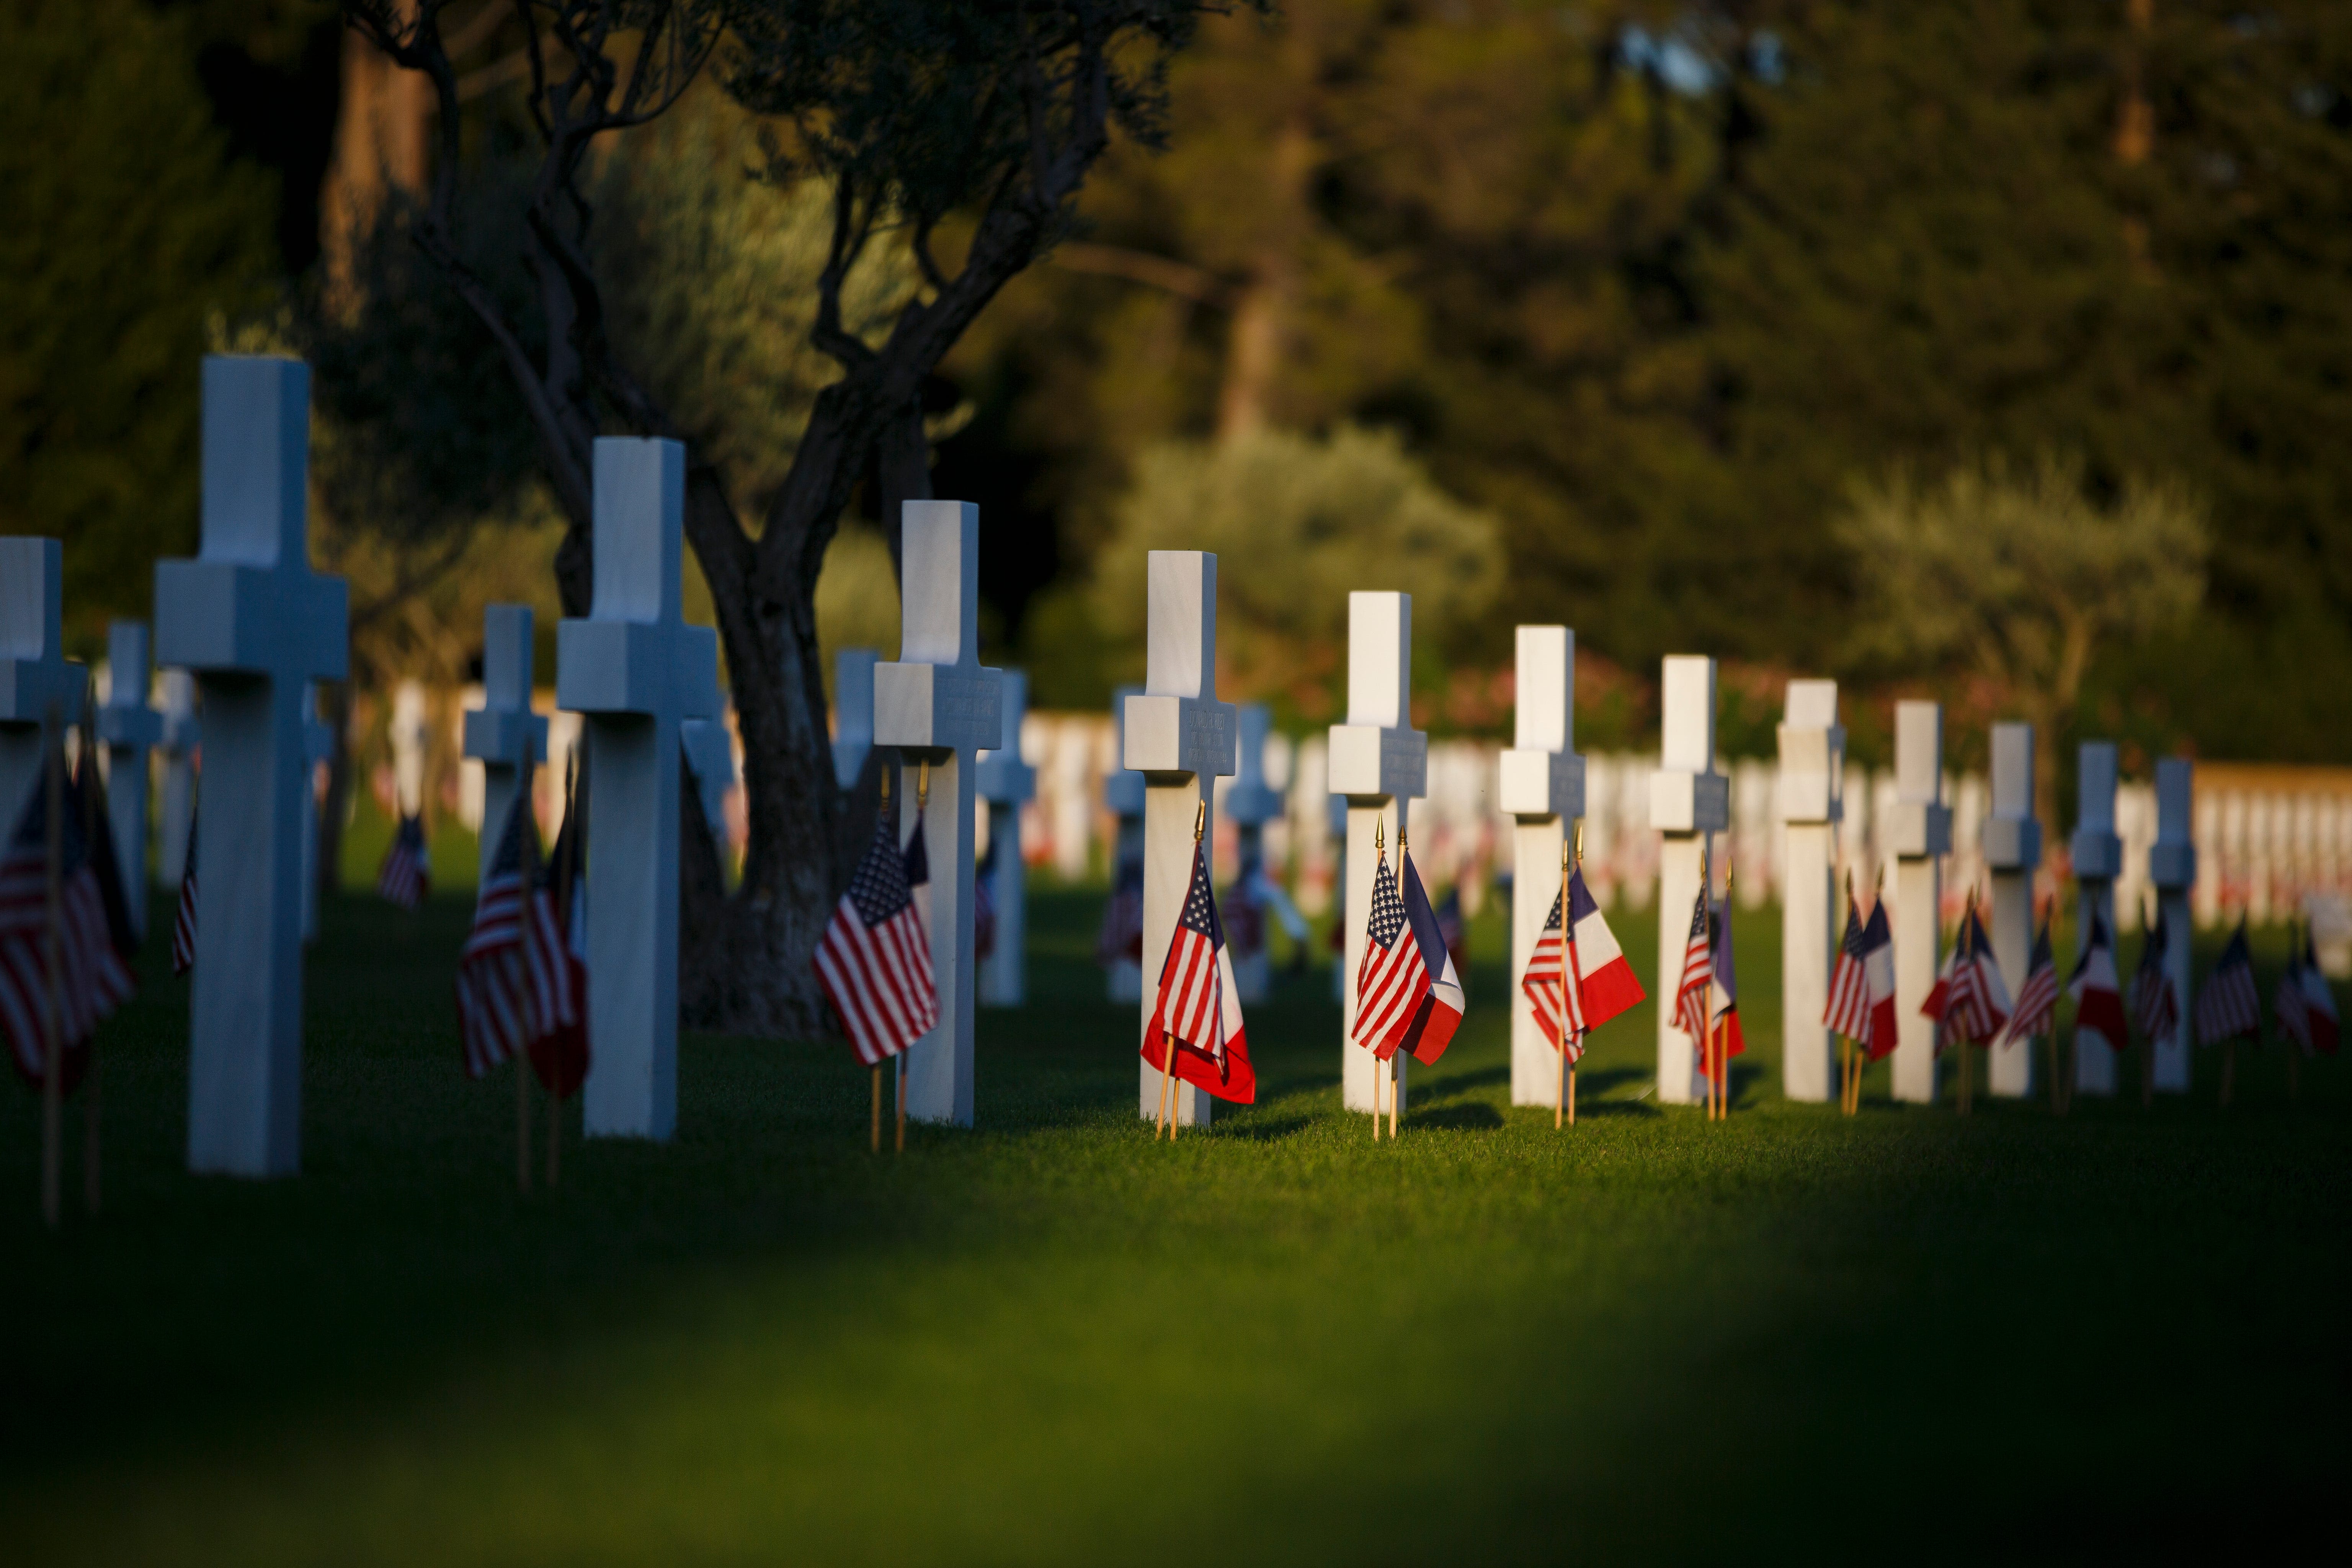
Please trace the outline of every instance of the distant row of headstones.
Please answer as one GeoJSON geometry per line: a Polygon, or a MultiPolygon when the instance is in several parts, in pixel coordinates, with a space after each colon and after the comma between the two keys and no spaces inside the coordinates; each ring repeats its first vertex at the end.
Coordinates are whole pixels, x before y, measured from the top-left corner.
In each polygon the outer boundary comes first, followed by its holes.
{"type": "MultiPolygon", "coordinates": [[[[204,363],[203,539],[197,559],[157,563],[155,658],[201,688],[205,756],[199,858],[203,905],[191,1001],[190,1168],[257,1176],[292,1173],[299,1164],[302,946],[316,839],[309,767],[319,752],[313,683],[345,676],[349,623],[344,584],[310,571],[307,544],[308,367],[282,358],[212,357],[204,363]]],[[[583,1097],[588,1134],[666,1139],[675,1128],[681,749],[693,750],[688,725],[719,720],[716,635],[680,616],[684,449],[671,441],[604,437],[593,454],[595,584],[591,614],[559,626],[557,705],[583,715],[593,786],[587,792],[589,1016],[593,1063],[583,1097]]],[[[902,802],[919,798],[933,871],[928,931],[940,1001],[939,1026],[910,1047],[901,1091],[911,1118],[967,1127],[974,1121],[974,805],[987,797],[1018,868],[1016,810],[1034,784],[1017,749],[1023,683],[978,662],[978,508],[958,501],[908,501],[902,516],[902,656],[843,668],[835,766],[845,784],[873,745],[894,751],[902,802]]],[[[1141,974],[1157,974],[1191,880],[1197,811],[1243,764],[1235,707],[1215,697],[1216,557],[1164,550],[1149,557],[1147,679],[1121,706],[1119,796],[1141,867],[1141,974]]],[[[1427,779],[1427,737],[1411,727],[1411,595],[1350,594],[1347,719],[1329,730],[1329,786],[1346,801],[1343,972],[1360,963],[1379,842],[1402,843],[1427,779]]],[[[1780,816],[1790,835],[1784,942],[1785,1089],[1792,1100],[1828,1100],[1833,1043],[1822,1020],[1833,941],[1832,834],[1843,812],[1843,738],[1833,682],[1791,681],[1780,729],[1780,816]]],[[[1935,1097],[1934,1026],[1916,1010],[1937,973],[1941,858],[1951,847],[1938,706],[1907,701],[1897,710],[1897,1099],[1935,1097]]],[[[1573,633],[1556,625],[1518,628],[1517,732],[1497,780],[1520,866],[1551,866],[1583,805],[1584,761],[1573,749],[1573,633]]],[[[77,712],[84,676],[60,655],[60,558],[55,542],[16,541],[0,585],[0,798],[21,799],[38,766],[38,725],[50,706],[77,712]]],[[[1716,664],[1705,657],[1664,660],[1662,763],[1651,781],[1650,824],[1661,836],[1659,910],[1693,903],[1709,837],[1728,827],[1728,781],[1715,766],[1716,664]]],[[[487,625],[484,707],[467,717],[467,752],[486,765],[486,819],[496,821],[545,747],[545,721],[530,713],[530,611],[500,605],[487,625]]],[[[2042,847],[2032,812],[2032,732],[2005,724],[1993,731],[1992,931],[2003,968],[2021,974],[2032,934],[2031,880],[2042,847]]],[[[2158,1087],[2186,1089],[2189,961],[2189,763],[2159,764],[2160,830],[2150,869],[2167,904],[2170,964],[2184,1021],[2155,1051],[2158,1087]]],[[[2074,862],[2084,906],[2113,926],[2115,750],[2086,744],[2074,862]]],[[[166,733],[139,700],[145,654],[122,644],[108,744],[152,746],[166,733]]],[[[1656,1086],[1662,1101],[1688,1104],[1702,1092],[1696,1047],[1659,1007],[1656,1086]]],[[[1513,1007],[1513,1101],[1549,1104],[1555,1081],[1550,1044],[1513,1007]]],[[[1021,992],[1018,869],[995,884],[999,1000],[1021,992]]],[[[1531,875],[1514,884],[1513,973],[1524,972],[1554,889],[1531,875]]],[[[1342,1016],[1344,1104],[1374,1109],[1374,1058],[1349,1045],[1342,1016]]],[[[2088,1036],[2075,1052],[2081,1089],[2112,1091],[2114,1053],[2088,1036]]],[[[1995,1054],[1996,1090],[2032,1092],[2032,1053],[1995,1054]]],[[[1685,933],[1661,920],[1659,975],[1678,972],[1685,933]]],[[[1211,1098],[1185,1085],[1176,1120],[1205,1122],[1211,1098]]],[[[1139,1063],[1139,1115],[1155,1116],[1158,1073],[1139,1063]]],[[[1263,823],[1272,800],[1234,802],[1263,823]]],[[[1138,985],[1139,1036],[1152,1005],[1138,985]]]]}

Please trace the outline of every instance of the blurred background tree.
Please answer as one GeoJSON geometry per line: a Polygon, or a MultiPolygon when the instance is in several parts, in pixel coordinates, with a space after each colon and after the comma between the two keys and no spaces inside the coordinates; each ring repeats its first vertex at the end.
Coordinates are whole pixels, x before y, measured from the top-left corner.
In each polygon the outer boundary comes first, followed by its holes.
{"type": "Polygon", "coordinates": [[[2127,479],[2112,502],[2104,506],[2088,494],[2081,463],[2046,455],[2022,470],[1998,455],[1924,483],[1900,467],[1880,479],[1855,483],[1835,532],[1849,551],[1862,613],[1854,626],[1854,655],[1860,666],[1916,676],[1963,668],[1994,685],[2012,711],[2036,725],[2037,813],[2045,823],[2059,822],[2057,786],[2084,679],[2095,655],[2110,645],[2137,643],[2176,630],[2192,616],[2204,593],[2208,540],[2205,507],[2178,485],[2127,479]]]}
{"type": "Polygon", "coordinates": [[[1503,562],[1494,521],[1444,494],[1393,435],[1341,426],[1327,440],[1262,428],[1207,443],[1167,443],[1144,452],[1090,584],[1090,605],[1118,655],[1108,674],[1139,680],[1144,666],[1147,557],[1153,549],[1206,549],[1218,554],[1218,658],[1232,695],[1268,699],[1294,720],[1326,723],[1343,717],[1348,596],[1352,590],[1402,590],[1412,593],[1414,662],[1426,667],[1417,689],[1436,690],[1457,649],[1476,644],[1500,584],[1503,562]]]}

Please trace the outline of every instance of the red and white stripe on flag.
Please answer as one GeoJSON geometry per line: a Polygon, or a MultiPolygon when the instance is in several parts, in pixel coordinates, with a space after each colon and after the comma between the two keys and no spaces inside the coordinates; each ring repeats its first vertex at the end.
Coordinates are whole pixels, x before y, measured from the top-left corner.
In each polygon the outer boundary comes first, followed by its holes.
{"type": "Polygon", "coordinates": [[[174,975],[186,975],[192,972],[195,957],[198,887],[197,879],[197,819],[192,812],[186,847],[183,878],[178,899],[172,942],[171,961],[174,975]]]}
{"type": "Polygon", "coordinates": [[[1378,862],[1356,988],[1356,1013],[1349,1037],[1384,1061],[1392,1056],[1431,990],[1432,978],[1409,924],[1398,879],[1383,854],[1378,862]]]}
{"type": "MultiPolygon", "coordinates": [[[[46,793],[37,784],[0,854],[0,1024],[9,1036],[15,1065],[28,1082],[42,1082],[47,1056],[50,1002],[47,805],[46,793]]],[[[65,807],[58,909],[57,1005],[59,1043],[68,1055],[62,1066],[68,1089],[78,1080],[85,1058],[76,1056],[103,1021],[134,993],[135,982],[108,927],[103,889],[81,837],[79,803],[69,793],[65,807]]]]}
{"type": "Polygon", "coordinates": [[[2199,1043],[2209,1045],[2237,1037],[2259,1037],[2261,1027],[2258,994],[2252,974],[2245,919],[2242,916],[2241,924],[2198,997],[2195,1009],[2195,1021],[2199,1043]]]}
{"type": "Polygon", "coordinates": [[[1245,1103],[1255,1100],[1255,1075],[1247,1052],[1245,1029],[1229,948],[1210,881],[1204,851],[1197,847],[1184,901],[1159,978],[1153,1014],[1146,1027],[1141,1054],[1146,1061],[1221,1099],[1245,1103]],[[1173,1063],[1167,1061],[1166,1043],[1171,1037],[1178,1047],[1173,1063]]]}
{"type": "MultiPolygon", "coordinates": [[[[814,957],[814,970],[862,1063],[871,1066],[893,1057],[936,1026],[940,1018],[937,985],[927,935],[907,872],[908,855],[900,851],[887,813],[877,821],[874,840],[828,926],[814,957]]],[[[919,824],[908,852],[921,842],[919,824]]]]}
{"type": "Polygon", "coordinates": [[[1714,980],[1707,890],[1704,876],[1695,904],[1684,965],[1675,993],[1675,1026],[1690,1038],[1696,1047],[1706,1039],[1711,1024],[1709,1004],[1714,980]]]}

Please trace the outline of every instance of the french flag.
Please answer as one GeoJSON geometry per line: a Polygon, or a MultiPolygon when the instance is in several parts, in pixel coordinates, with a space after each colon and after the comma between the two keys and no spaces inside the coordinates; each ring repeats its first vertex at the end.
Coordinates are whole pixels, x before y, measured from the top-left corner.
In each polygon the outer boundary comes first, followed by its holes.
{"type": "Polygon", "coordinates": [[[1645,994],[1595,900],[1588,890],[1580,865],[1574,868],[1569,885],[1570,940],[1582,1007],[1582,1027],[1587,1033],[1644,1000],[1645,994]]]}
{"type": "Polygon", "coordinates": [[[1736,975],[1727,898],[1709,903],[1712,976],[1709,1010],[1724,1036],[1724,1058],[1744,1054],[1744,1033],[1738,1010],[1736,975]]]}
{"type": "Polygon", "coordinates": [[[1433,1064],[1442,1056],[1461,1021],[1465,1007],[1464,989],[1436,916],[1406,847],[1401,846],[1402,899],[1409,932],[1430,979],[1430,989],[1398,1043],[1424,1065],[1433,1064]]]}
{"type": "Polygon", "coordinates": [[[2093,912],[2090,937],[2084,955],[2069,982],[2067,994],[2077,1005],[2075,1026],[2078,1037],[2086,1032],[2099,1037],[2114,1050],[2122,1051],[2127,1047],[2127,1024],[2115,961],[2112,939],[2098,913],[2093,912]]]}

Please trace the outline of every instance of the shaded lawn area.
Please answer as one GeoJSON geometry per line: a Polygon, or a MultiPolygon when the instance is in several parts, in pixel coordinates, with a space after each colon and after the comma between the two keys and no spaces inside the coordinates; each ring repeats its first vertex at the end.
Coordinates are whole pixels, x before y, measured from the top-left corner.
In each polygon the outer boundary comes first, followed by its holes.
{"type": "MultiPolygon", "coordinates": [[[[1339,1017],[1323,965],[1249,1015],[1262,1101],[1168,1149],[1134,1118],[1133,1010],[1106,1005],[1089,957],[1099,895],[1034,897],[1034,1006],[982,1016],[978,1132],[915,1130],[903,1160],[865,1152],[867,1080],[845,1047],[688,1037],[681,1052],[679,1138],[666,1149],[571,1139],[560,1196],[514,1194],[511,1081],[467,1082],[458,1068],[448,984],[468,904],[452,896],[412,918],[358,896],[332,904],[310,969],[303,1177],[263,1185],[184,1175],[185,991],[151,949],[142,994],[107,1036],[109,1213],[50,1238],[36,1221],[37,1099],[19,1093],[2,1133],[0,1497],[13,1563],[1378,1561],[1717,1555],[1726,1547],[1894,1546],[1906,1556],[2053,1556],[2249,1540],[2319,1519],[2347,1459],[2346,1100],[2339,1063],[2311,1063],[2290,1106],[2278,1052],[2240,1060],[2240,1104],[2218,1113],[2210,1059],[2190,1100],[2079,1101],[2071,1118],[1979,1096],[1975,1117],[1885,1105],[1883,1068],[1857,1121],[1778,1098],[1777,913],[1739,917],[1748,1055],[1728,1126],[1652,1103],[1650,1009],[1609,1026],[1588,1061],[1577,1129],[1508,1102],[1500,912],[1475,927],[1470,1022],[1440,1068],[1417,1074],[1397,1144],[1338,1110],[1339,1017]]],[[[1616,923],[1646,975],[1655,925],[1631,914],[1616,923]]]]}

